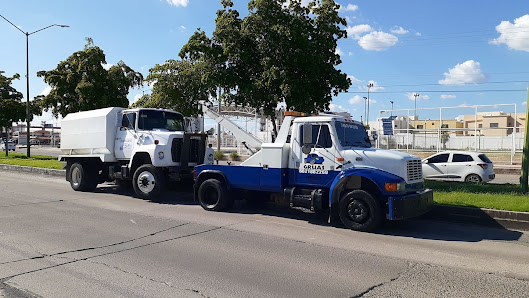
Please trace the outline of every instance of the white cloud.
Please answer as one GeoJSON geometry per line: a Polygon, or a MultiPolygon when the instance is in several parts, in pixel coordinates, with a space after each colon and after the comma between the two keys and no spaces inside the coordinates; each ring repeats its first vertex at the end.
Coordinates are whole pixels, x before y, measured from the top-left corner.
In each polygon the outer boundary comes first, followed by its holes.
{"type": "Polygon", "coordinates": [[[392,33],[401,35],[409,33],[409,30],[407,30],[402,27],[396,27],[396,26],[391,29],[391,31],[392,33]]]}
{"type": "Polygon", "coordinates": [[[521,103],[521,105],[526,106],[527,104],[527,102],[525,101],[521,103]]]}
{"type": "Polygon", "coordinates": [[[473,60],[468,60],[451,68],[448,73],[444,73],[446,79],[439,80],[439,84],[446,85],[454,85],[473,84],[485,82],[487,81],[487,78],[480,68],[480,63],[473,60]]]}
{"type": "Polygon", "coordinates": [[[380,86],[379,86],[377,82],[373,80],[371,80],[364,86],[359,87],[359,90],[362,90],[367,91],[368,89],[367,85],[369,84],[373,84],[373,86],[368,90],[373,91],[381,91],[385,89],[384,87],[380,86]]]}
{"type": "MultiPolygon", "coordinates": [[[[364,96],[356,95],[355,96],[351,98],[348,100],[349,104],[354,105],[364,104],[365,100],[366,101],[363,97],[364,96]]],[[[370,98],[369,100],[370,104],[372,104],[376,103],[376,101],[370,98]]]]}
{"type": "Polygon", "coordinates": [[[353,52],[349,51],[348,54],[348,56],[353,56],[353,52]]]}
{"type": "Polygon", "coordinates": [[[349,75],[346,77],[350,79],[352,84],[357,84],[362,82],[362,81],[351,75],[349,75]]]}
{"type": "MultiPolygon", "coordinates": [[[[419,95],[417,98],[417,100],[429,100],[430,98],[430,96],[426,94],[424,95],[419,95]]],[[[415,100],[415,96],[413,95],[416,93],[409,92],[405,94],[407,95],[406,96],[411,100],[415,100]]]]}
{"type": "Polygon", "coordinates": [[[104,69],[108,71],[113,65],[114,64],[107,63],[103,63],[101,64],[104,69]]]}
{"type": "Polygon", "coordinates": [[[456,95],[443,94],[439,96],[441,97],[439,98],[444,99],[455,99],[456,97],[456,95]]]}
{"type": "Polygon", "coordinates": [[[338,46],[335,51],[335,54],[337,54],[341,56],[341,57],[345,56],[345,54],[338,46]]]}
{"type": "Polygon", "coordinates": [[[338,112],[349,112],[348,110],[341,105],[339,105],[331,103],[329,106],[329,111],[338,112]]]}
{"type": "Polygon", "coordinates": [[[421,36],[423,35],[419,32],[416,32],[415,35],[420,37],[421,36]]]}
{"type": "Polygon", "coordinates": [[[354,39],[360,39],[360,35],[364,33],[370,32],[374,30],[370,25],[366,24],[362,24],[360,25],[356,25],[352,27],[347,27],[346,29],[348,36],[350,36],[354,39]]]}
{"type": "Polygon", "coordinates": [[[503,21],[495,27],[497,32],[501,34],[499,37],[490,41],[491,44],[505,44],[511,49],[524,51],[529,52],[529,14],[527,14],[515,19],[513,24],[508,21],[503,21]]]}
{"type": "Polygon", "coordinates": [[[142,94],[139,94],[139,93],[135,95],[133,99],[133,102],[135,102],[141,98],[142,96],[142,94]]]}
{"type": "Polygon", "coordinates": [[[393,46],[398,42],[398,38],[391,34],[380,31],[375,31],[365,35],[358,39],[358,43],[363,49],[367,50],[371,50],[380,51],[385,50],[393,46]]]}
{"type": "Polygon", "coordinates": [[[353,4],[349,4],[351,3],[347,4],[347,6],[345,6],[341,5],[340,7],[340,11],[356,11],[358,8],[358,6],[353,4]]]}
{"type": "Polygon", "coordinates": [[[52,88],[49,86],[48,86],[44,88],[39,95],[46,96],[51,92],[52,88]]]}
{"type": "Polygon", "coordinates": [[[167,0],[165,1],[171,5],[178,7],[179,6],[186,7],[188,5],[189,1],[190,0],[167,0]]]}

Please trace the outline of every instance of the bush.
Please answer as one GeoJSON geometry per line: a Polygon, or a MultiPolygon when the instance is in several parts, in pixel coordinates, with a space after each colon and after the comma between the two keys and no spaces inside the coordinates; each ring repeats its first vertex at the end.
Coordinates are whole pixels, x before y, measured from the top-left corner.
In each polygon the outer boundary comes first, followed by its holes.
{"type": "Polygon", "coordinates": [[[238,161],[240,158],[239,154],[237,152],[234,152],[230,153],[230,159],[234,161],[238,161]]]}
{"type": "Polygon", "coordinates": [[[215,151],[214,156],[215,159],[218,160],[224,160],[225,158],[225,154],[221,151],[215,151]]]}

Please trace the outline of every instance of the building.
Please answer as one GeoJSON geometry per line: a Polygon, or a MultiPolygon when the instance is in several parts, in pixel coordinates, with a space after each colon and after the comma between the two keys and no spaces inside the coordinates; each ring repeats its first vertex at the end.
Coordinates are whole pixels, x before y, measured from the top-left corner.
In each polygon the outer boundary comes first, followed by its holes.
{"type": "Polygon", "coordinates": [[[471,130],[465,131],[465,135],[475,135],[477,130],[477,135],[488,136],[506,136],[512,134],[516,124],[516,132],[522,131],[525,126],[525,121],[526,115],[523,113],[517,113],[515,122],[515,113],[506,113],[502,111],[497,111],[495,112],[480,112],[475,115],[464,115],[459,117],[463,119],[464,127],[471,130]]]}

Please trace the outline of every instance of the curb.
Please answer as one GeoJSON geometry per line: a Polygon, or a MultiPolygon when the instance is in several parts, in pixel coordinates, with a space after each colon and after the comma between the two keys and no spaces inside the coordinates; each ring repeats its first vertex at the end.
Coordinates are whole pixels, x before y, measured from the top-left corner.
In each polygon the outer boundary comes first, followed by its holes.
{"type": "Polygon", "coordinates": [[[522,212],[510,211],[491,209],[442,205],[435,205],[433,209],[421,218],[460,223],[465,223],[509,229],[529,231],[529,212],[522,212]]]}
{"type": "Polygon", "coordinates": [[[0,170],[4,170],[21,172],[34,173],[43,175],[58,176],[65,177],[65,175],[66,171],[64,170],[52,169],[40,168],[25,166],[12,165],[0,164],[0,170]]]}

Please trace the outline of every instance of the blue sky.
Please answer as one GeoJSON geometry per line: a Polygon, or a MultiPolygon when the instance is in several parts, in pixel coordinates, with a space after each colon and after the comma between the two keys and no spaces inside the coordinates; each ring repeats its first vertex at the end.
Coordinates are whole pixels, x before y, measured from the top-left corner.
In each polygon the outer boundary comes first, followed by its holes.
{"type": "MultiPolygon", "coordinates": [[[[340,0],[340,15],[347,18],[348,38],[338,43],[343,62],[339,67],[355,81],[348,93],[339,94],[333,101],[332,109],[349,111],[357,121],[364,112],[364,101],[362,97],[367,95],[365,86],[371,81],[376,86],[371,89],[370,119],[375,120],[379,110],[391,109],[390,101],[394,101],[394,109],[414,109],[413,92],[421,93],[416,103],[418,108],[484,104],[516,103],[518,112],[525,111],[529,78],[529,0],[513,0],[502,3],[497,1],[445,1],[340,0]]],[[[92,37],[95,43],[104,50],[109,64],[114,64],[121,60],[146,76],[149,68],[168,59],[176,59],[179,51],[197,27],[211,34],[220,0],[146,0],[78,1],[56,0],[44,1],[28,0],[12,1],[4,0],[0,13],[23,30],[31,32],[52,24],[67,24],[69,28],[53,27],[30,36],[30,72],[31,98],[46,91],[47,86],[35,73],[40,70],[49,70],[85,45],[85,37],[92,37]]],[[[2,39],[0,67],[8,77],[18,72],[22,77],[13,85],[25,94],[26,52],[25,35],[0,18],[0,35],[2,39]]],[[[248,1],[233,0],[241,15],[246,15],[248,1]]],[[[464,110],[452,109],[444,114],[448,118],[454,118],[464,110]]],[[[140,89],[132,89],[129,96],[131,101],[143,93],[140,89]]],[[[435,119],[436,115],[420,111],[420,119],[429,118],[435,119]]],[[[513,107],[504,106],[490,109],[511,112],[513,107]]],[[[36,120],[52,120],[48,114],[36,120]]]]}

